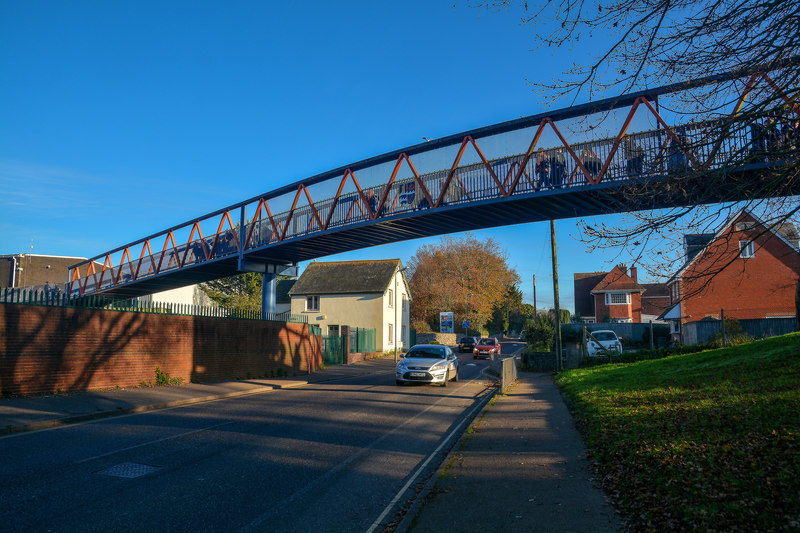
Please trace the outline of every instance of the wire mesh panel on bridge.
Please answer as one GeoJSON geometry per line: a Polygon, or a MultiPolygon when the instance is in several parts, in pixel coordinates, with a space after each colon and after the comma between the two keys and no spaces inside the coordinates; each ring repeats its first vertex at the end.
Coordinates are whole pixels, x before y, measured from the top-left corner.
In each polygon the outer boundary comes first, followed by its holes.
{"type": "Polygon", "coordinates": [[[340,335],[333,334],[322,337],[322,349],[323,363],[328,364],[346,364],[346,350],[345,337],[340,335]]]}

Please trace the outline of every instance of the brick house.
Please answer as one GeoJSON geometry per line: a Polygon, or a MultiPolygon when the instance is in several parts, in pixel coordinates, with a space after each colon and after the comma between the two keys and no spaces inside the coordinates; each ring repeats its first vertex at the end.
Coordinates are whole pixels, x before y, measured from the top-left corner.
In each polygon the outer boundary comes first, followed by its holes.
{"type": "Polygon", "coordinates": [[[670,307],[670,300],[669,289],[666,283],[641,283],[645,290],[641,297],[642,307],[641,322],[646,323],[652,322],[657,323],[664,323],[666,322],[658,317],[670,307]]]}
{"type": "Polygon", "coordinates": [[[783,224],[770,228],[754,215],[745,210],[732,217],[716,234],[686,235],[684,241],[687,261],[668,281],[671,307],[661,316],[670,321],[673,340],[682,342],[682,325],[705,319],[720,319],[722,309],[726,318],[747,319],[795,317],[795,296],[800,275],[800,254],[797,229],[791,224],[783,224]]]}
{"type": "Polygon", "coordinates": [[[307,316],[309,324],[320,326],[324,335],[340,333],[341,326],[375,329],[378,342],[376,348],[380,351],[393,350],[396,345],[401,349],[409,345],[410,303],[410,294],[400,259],[367,261],[310,262],[289,292],[292,314],[307,316]]]}
{"type": "MultiPolygon", "coordinates": [[[[626,322],[641,323],[643,318],[643,296],[649,287],[638,283],[637,270],[636,266],[632,266],[629,270],[626,264],[619,264],[609,272],[574,273],[574,294],[576,315],[580,316],[583,321],[591,323],[602,322],[626,322]]],[[[665,298],[659,297],[656,288],[659,284],[650,284],[654,295],[652,299],[648,301],[648,311],[652,313],[657,300],[661,306],[666,303],[665,298]]]]}

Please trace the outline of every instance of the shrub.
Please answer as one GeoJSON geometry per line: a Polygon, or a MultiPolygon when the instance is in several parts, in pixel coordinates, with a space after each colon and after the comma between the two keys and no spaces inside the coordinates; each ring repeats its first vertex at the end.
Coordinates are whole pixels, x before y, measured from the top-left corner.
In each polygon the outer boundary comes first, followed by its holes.
{"type": "MultiPolygon", "coordinates": [[[[726,344],[732,346],[744,344],[752,341],[753,340],[747,333],[742,331],[741,325],[737,319],[733,318],[725,318],[725,330],[726,344]]],[[[723,347],[722,336],[722,330],[720,332],[710,337],[708,342],[715,347],[723,347]]]]}
{"type": "Polygon", "coordinates": [[[169,374],[164,372],[158,366],[155,371],[155,378],[156,376],[155,384],[159,386],[168,385],[178,385],[182,383],[183,379],[182,377],[171,378],[169,374]]]}
{"type": "Polygon", "coordinates": [[[582,330],[563,324],[561,328],[562,339],[562,343],[578,343],[582,342],[582,330]]]}
{"type": "Polygon", "coordinates": [[[532,350],[537,351],[548,351],[552,349],[555,336],[555,329],[552,318],[548,315],[544,314],[540,314],[527,322],[525,329],[525,341],[532,350]]]}
{"type": "Polygon", "coordinates": [[[426,322],[422,320],[418,320],[413,323],[412,328],[419,333],[430,333],[433,331],[430,325],[426,322]]]}

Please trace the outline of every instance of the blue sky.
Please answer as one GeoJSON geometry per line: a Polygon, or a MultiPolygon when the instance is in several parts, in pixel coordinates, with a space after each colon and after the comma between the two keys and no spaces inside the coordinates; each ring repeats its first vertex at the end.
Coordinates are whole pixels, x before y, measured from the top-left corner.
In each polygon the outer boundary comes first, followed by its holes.
{"type": "MultiPolygon", "coordinates": [[[[518,25],[518,14],[477,9],[451,2],[279,2],[140,1],[136,2],[0,0],[0,254],[32,253],[89,257],[302,178],[422,141],[547,110],[527,80],[548,78],[571,66],[586,50],[571,48],[533,51],[533,27],[518,25]]],[[[477,231],[477,237],[494,237],[507,251],[510,265],[521,275],[526,302],[532,303],[532,275],[536,274],[538,307],[550,307],[553,301],[548,222],[477,231]]],[[[606,270],[630,258],[609,253],[587,253],[576,239],[576,220],[557,221],[561,307],[573,308],[572,273],[606,270]]],[[[410,258],[424,241],[415,240],[322,259],[410,258]]]]}

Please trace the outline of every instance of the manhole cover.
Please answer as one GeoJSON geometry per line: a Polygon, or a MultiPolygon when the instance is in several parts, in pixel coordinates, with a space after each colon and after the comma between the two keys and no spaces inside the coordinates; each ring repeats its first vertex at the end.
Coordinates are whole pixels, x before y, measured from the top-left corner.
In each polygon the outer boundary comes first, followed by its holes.
{"type": "Polygon", "coordinates": [[[152,466],[134,463],[126,462],[111,467],[103,471],[98,472],[99,474],[104,475],[126,478],[135,478],[152,473],[160,469],[161,468],[152,466]]]}

